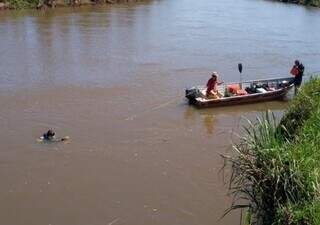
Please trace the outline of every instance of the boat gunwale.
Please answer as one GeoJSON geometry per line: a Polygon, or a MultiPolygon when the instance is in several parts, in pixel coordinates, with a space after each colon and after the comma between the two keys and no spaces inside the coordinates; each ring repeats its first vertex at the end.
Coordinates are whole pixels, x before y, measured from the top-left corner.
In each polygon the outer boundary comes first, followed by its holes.
{"type": "MultiPolygon", "coordinates": [[[[231,82],[223,83],[223,85],[240,84],[252,83],[257,82],[266,82],[270,81],[291,80],[293,81],[294,79],[294,77],[283,77],[281,78],[272,78],[256,80],[251,80],[239,82],[231,82]]],[[[193,86],[200,89],[201,88],[206,88],[206,86],[204,85],[196,85],[198,86],[193,86]]]]}
{"type": "Polygon", "coordinates": [[[216,99],[207,99],[204,101],[200,101],[198,100],[200,97],[194,99],[198,102],[206,103],[210,102],[227,102],[228,100],[239,99],[252,97],[263,96],[274,95],[290,89],[292,88],[294,84],[290,84],[289,86],[272,91],[270,91],[263,93],[255,93],[244,95],[232,96],[228,97],[224,97],[216,99]]]}

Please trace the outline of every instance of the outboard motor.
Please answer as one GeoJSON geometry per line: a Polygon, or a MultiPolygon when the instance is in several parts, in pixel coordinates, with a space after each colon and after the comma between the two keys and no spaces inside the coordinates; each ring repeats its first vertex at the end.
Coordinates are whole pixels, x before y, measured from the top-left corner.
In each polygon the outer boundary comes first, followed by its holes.
{"type": "Polygon", "coordinates": [[[202,95],[202,94],[198,88],[196,87],[191,87],[193,88],[186,89],[186,92],[185,97],[189,99],[189,100],[193,100],[198,97],[201,97],[202,95]]]}

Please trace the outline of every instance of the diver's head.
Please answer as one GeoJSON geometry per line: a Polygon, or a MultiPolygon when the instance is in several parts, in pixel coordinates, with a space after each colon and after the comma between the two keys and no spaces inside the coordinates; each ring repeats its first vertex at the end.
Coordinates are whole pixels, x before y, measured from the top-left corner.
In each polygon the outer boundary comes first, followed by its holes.
{"type": "Polygon", "coordinates": [[[50,139],[54,138],[55,134],[55,132],[51,129],[47,131],[47,135],[46,133],[48,139],[50,139]]]}

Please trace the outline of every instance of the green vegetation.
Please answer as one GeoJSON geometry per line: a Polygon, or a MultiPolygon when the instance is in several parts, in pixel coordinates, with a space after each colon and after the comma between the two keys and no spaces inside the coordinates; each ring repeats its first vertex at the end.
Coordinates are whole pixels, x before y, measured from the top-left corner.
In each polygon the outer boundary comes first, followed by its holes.
{"type": "MultiPolygon", "coordinates": [[[[7,5],[9,8],[14,9],[31,8],[36,8],[36,7],[38,4],[39,0],[6,0],[2,2],[7,5]]],[[[1,3],[2,1],[0,0],[0,1],[1,3]]]]}
{"type": "Polygon", "coordinates": [[[31,8],[35,8],[39,9],[48,7],[53,8],[57,6],[75,6],[93,4],[101,4],[105,3],[109,4],[122,3],[133,1],[131,0],[0,0],[0,9],[16,9],[31,8]]]}
{"type": "MultiPolygon", "coordinates": [[[[48,7],[55,7],[56,1],[57,0],[0,0],[0,9],[5,8],[17,9],[28,8],[38,8],[38,7],[42,8],[43,6],[48,7]]],[[[311,6],[320,7],[320,0],[277,0],[283,2],[287,2],[305,5],[311,6]]],[[[129,0],[94,0],[93,3],[100,3],[104,2],[109,3],[113,3],[131,1],[129,0]]],[[[73,5],[81,4],[81,0],[66,0],[61,4],[60,2],[60,5],[73,5]]],[[[88,1],[86,1],[86,4],[88,4],[88,1]]]]}
{"type": "Polygon", "coordinates": [[[0,4],[3,1],[2,5],[6,7],[3,8],[17,9],[32,8],[44,8],[49,7],[53,8],[58,5],[60,6],[63,5],[67,6],[68,5],[74,5],[87,4],[94,3],[94,1],[91,2],[90,0],[81,0],[83,1],[77,0],[0,0],[0,4]]]}
{"type": "Polygon", "coordinates": [[[313,6],[320,7],[320,0],[278,0],[282,2],[287,2],[299,4],[313,6]]]}
{"type": "Polygon", "coordinates": [[[133,2],[139,0],[0,0],[0,9],[15,9],[32,8],[36,8],[38,9],[50,7],[53,8],[57,6],[75,6],[93,4],[102,4],[106,3],[107,4],[124,3],[133,2]]]}
{"type": "Polygon", "coordinates": [[[227,157],[227,162],[231,163],[232,173],[230,183],[231,192],[234,196],[234,202],[227,212],[234,209],[243,208],[247,209],[245,222],[249,224],[274,225],[320,225],[320,219],[320,100],[320,79],[311,79],[301,90],[291,103],[288,110],[278,124],[273,115],[268,113],[260,119],[253,123],[250,122],[250,126],[245,129],[247,134],[242,140],[239,145],[233,147],[236,152],[235,156],[227,157]]]}

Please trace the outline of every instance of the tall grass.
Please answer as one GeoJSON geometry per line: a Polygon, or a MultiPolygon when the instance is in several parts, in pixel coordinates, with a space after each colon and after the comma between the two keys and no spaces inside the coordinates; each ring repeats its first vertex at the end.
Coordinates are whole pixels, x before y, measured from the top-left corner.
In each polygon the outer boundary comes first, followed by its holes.
{"type": "Polygon", "coordinates": [[[320,79],[313,79],[305,85],[298,95],[292,102],[288,110],[278,124],[272,113],[267,112],[264,116],[253,122],[249,121],[249,125],[245,130],[245,134],[241,141],[238,145],[234,146],[235,155],[226,157],[226,162],[231,166],[232,172],[230,180],[230,191],[234,198],[233,203],[228,211],[240,208],[246,208],[248,212],[250,224],[269,225],[320,225],[320,219],[320,139],[320,79]]]}

